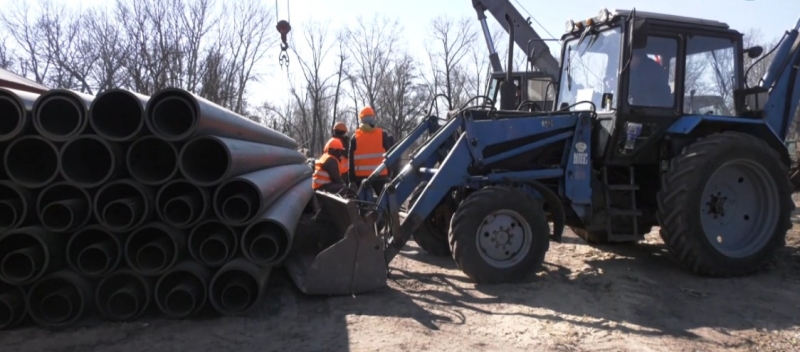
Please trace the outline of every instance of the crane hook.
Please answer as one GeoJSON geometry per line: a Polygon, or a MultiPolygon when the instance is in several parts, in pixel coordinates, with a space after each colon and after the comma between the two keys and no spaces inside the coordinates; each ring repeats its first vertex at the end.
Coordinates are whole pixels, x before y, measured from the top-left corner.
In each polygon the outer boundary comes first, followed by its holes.
{"type": "Polygon", "coordinates": [[[287,53],[288,46],[287,39],[287,35],[291,28],[289,22],[285,20],[281,20],[277,23],[276,28],[281,36],[281,52],[279,56],[279,62],[281,66],[285,65],[288,69],[289,61],[289,57],[287,53]]]}

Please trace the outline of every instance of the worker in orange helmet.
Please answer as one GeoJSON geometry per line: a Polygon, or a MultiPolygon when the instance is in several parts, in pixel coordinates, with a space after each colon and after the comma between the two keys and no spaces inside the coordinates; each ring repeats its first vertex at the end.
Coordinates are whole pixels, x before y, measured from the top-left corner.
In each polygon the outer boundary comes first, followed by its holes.
{"type": "Polygon", "coordinates": [[[340,159],[344,156],[345,152],[344,145],[337,139],[331,139],[326,146],[322,156],[315,162],[314,171],[312,178],[312,189],[318,190],[350,197],[355,195],[353,191],[348,188],[341,177],[339,170],[340,159]]]}
{"type": "Polygon", "coordinates": [[[348,131],[347,126],[342,122],[340,121],[335,123],[332,129],[332,138],[328,142],[325,147],[326,150],[330,144],[334,139],[340,141],[345,148],[345,153],[340,160],[340,173],[345,183],[348,183],[349,177],[348,173],[349,167],[349,160],[347,156],[350,142],[349,136],[347,135],[348,131]]]}
{"type": "MultiPolygon", "coordinates": [[[[371,106],[365,106],[359,113],[360,126],[355,130],[351,139],[348,153],[349,163],[349,180],[351,184],[351,188],[356,189],[359,184],[376,170],[378,166],[382,164],[384,160],[384,155],[394,144],[394,138],[381,128],[377,126],[376,115],[371,106]]],[[[380,174],[380,178],[371,183],[372,188],[378,196],[389,178],[397,174],[396,167],[382,169],[380,174]]]]}

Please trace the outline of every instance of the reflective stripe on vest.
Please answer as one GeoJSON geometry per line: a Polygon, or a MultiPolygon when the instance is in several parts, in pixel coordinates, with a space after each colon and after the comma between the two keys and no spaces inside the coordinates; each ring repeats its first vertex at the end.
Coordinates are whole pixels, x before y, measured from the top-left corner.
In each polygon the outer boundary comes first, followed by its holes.
{"type": "Polygon", "coordinates": [[[322,168],[324,164],[328,159],[333,157],[331,155],[326,153],[321,156],[315,163],[315,170],[312,176],[312,188],[317,189],[326,184],[331,183],[331,179],[329,174],[322,168]]]}
{"type": "MultiPolygon", "coordinates": [[[[383,132],[381,128],[376,128],[369,132],[365,132],[360,128],[355,131],[353,138],[356,138],[356,149],[353,153],[354,164],[355,168],[355,175],[361,177],[367,177],[381,165],[384,160],[385,149],[383,147],[383,132]]],[[[385,167],[380,174],[382,177],[388,175],[388,171],[385,167]]]]}

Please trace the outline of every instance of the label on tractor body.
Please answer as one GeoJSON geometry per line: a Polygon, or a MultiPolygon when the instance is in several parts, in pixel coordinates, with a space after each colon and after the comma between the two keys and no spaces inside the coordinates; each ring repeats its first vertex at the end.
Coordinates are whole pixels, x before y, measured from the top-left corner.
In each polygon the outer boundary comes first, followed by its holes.
{"type": "Polygon", "coordinates": [[[633,150],[637,139],[641,133],[642,128],[642,124],[636,123],[626,122],[626,139],[624,149],[629,150],[633,150]]]}
{"type": "Polygon", "coordinates": [[[588,164],[588,153],[579,153],[579,152],[573,154],[573,164],[578,165],[584,165],[588,164]]]}

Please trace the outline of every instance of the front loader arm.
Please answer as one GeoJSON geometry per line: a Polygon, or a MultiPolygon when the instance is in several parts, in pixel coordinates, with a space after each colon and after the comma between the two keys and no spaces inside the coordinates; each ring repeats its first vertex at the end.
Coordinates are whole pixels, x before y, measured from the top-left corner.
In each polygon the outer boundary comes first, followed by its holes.
{"type": "Polygon", "coordinates": [[[764,110],[766,122],[779,137],[786,139],[788,130],[800,104],[800,34],[800,18],[793,29],[787,32],[783,40],[780,44],[766,74],[760,82],[760,87],[769,90],[769,95],[764,110]]]}

